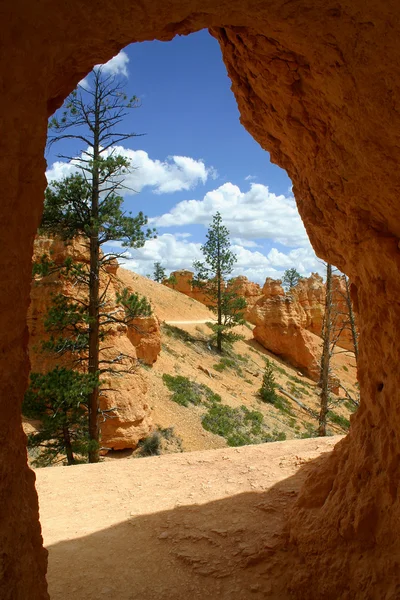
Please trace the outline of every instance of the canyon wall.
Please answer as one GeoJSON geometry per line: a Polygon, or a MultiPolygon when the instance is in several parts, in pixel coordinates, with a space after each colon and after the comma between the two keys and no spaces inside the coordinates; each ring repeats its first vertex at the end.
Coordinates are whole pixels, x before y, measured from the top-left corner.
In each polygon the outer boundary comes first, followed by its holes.
{"type": "Polygon", "coordinates": [[[352,421],[350,433],[328,459],[316,465],[301,494],[292,520],[288,524],[287,556],[301,556],[294,569],[287,568],[287,584],[294,598],[335,599],[395,598],[399,596],[398,551],[400,500],[398,491],[400,436],[398,357],[400,353],[400,257],[399,164],[400,92],[400,5],[394,0],[344,0],[338,3],[272,0],[255,3],[250,0],[171,0],[167,3],[99,0],[95,3],[7,0],[3,3],[0,66],[3,92],[0,97],[1,133],[0,269],[2,285],[0,297],[0,500],[2,509],[0,528],[1,566],[0,596],[6,600],[46,600],[46,554],[42,547],[34,476],[27,466],[20,411],[29,371],[26,317],[29,303],[33,241],[40,220],[45,184],[44,152],[48,117],[96,63],[104,63],[128,43],[155,39],[167,41],[177,34],[187,34],[208,27],[219,42],[244,126],[291,178],[297,203],[309,236],[317,255],[337,266],[350,277],[353,302],[360,317],[359,376],[362,404],[352,421]]]}

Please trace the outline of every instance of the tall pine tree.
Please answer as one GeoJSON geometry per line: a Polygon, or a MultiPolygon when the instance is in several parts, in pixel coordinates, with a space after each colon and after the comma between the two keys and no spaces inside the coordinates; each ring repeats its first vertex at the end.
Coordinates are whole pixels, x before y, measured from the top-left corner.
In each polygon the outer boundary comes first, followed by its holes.
{"type": "Polygon", "coordinates": [[[210,325],[214,333],[218,352],[223,353],[223,342],[229,344],[241,337],[231,331],[234,326],[244,323],[244,311],[246,307],[246,300],[237,294],[234,285],[228,286],[227,281],[228,277],[232,272],[237,259],[235,254],[230,249],[229,231],[222,223],[222,217],[218,211],[214,216],[206,237],[206,242],[201,248],[205,261],[194,261],[195,276],[192,284],[203,291],[209,300],[208,307],[217,315],[217,322],[210,325]]]}
{"type": "Polygon", "coordinates": [[[76,89],[67,100],[61,114],[50,121],[49,144],[72,139],[83,145],[80,158],[62,155],[64,159],[73,159],[78,172],[60,181],[52,182],[46,190],[44,210],[40,232],[61,237],[66,242],[80,236],[87,248],[90,263],[73,263],[69,258],[62,266],[54,264],[50,256],[43,256],[34,269],[36,276],[43,277],[60,268],[73,283],[77,292],[76,298],[57,295],[47,320],[47,329],[52,335],[46,346],[47,350],[71,357],[72,363],[88,376],[87,401],[89,439],[88,452],[90,462],[99,462],[101,373],[112,371],[128,357],[117,356],[106,361],[100,359],[101,346],[112,326],[119,323],[127,323],[137,316],[149,314],[151,309],[147,301],[125,290],[115,300],[117,308],[112,308],[108,296],[108,284],[101,290],[101,277],[110,279],[109,266],[120,255],[100,252],[102,245],[111,241],[121,241],[122,246],[136,248],[143,246],[146,240],[154,236],[154,230],[146,229],[147,219],[140,211],[135,217],[123,211],[121,190],[125,188],[124,181],[131,168],[129,161],[118,153],[116,146],[133,137],[134,133],[119,133],[118,128],[130,108],[137,106],[136,97],[128,99],[118,78],[106,74],[100,66],[94,70],[90,79],[90,87],[76,89]]]}

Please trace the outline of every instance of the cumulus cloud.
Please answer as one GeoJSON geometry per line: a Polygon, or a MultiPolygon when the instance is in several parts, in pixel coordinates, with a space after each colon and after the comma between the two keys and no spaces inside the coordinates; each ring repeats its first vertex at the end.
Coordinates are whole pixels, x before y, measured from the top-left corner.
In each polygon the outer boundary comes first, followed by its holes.
{"type": "Polygon", "coordinates": [[[232,236],[245,240],[268,239],[289,247],[309,246],[308,237],[299,215],[293,196],[276,195],[269,191],[268,186],[252,183],[248,192],[242,192],[238,186],[228,182],[206,194],[202,200],[186,200],[177,204],[167,213],[151,219],[153,225],[157,227],[173,227],[194,224],[201,224],[208,226],[214,213],[219,211],[232,236]]]}
{"type": "Polygon", "coordinates": [[[128,76],[128,71],[127,67],[129,62],[129,58],[125,51],[122,50],[115,56],[106,63],[102,65],[95,65],[98,67],[102,66],[102,72],[107,74],[114,75],[121,75],[127,78],[128,76]]]}
{"type": "MultiPolygon", "coordinates": [[[[102,71],[106,74],[115,76],[120,75],[128,78],[128,68],[129,58],[125,51],[122,50],[115,56],[106,63],[102,65],[96,65],[96,67],[102,67],[102,71]]],[[[91,88],[90,82],[88,76],[79,82],[79,86],[86,90],[90,90],[91,88]]]]}
{"type": "MultiPolygon", "coordinates": [[[[139,193],[144,187],[150,187],[155,194],[171,193],[186,190],[191,190],[200,183],[205,184],[209,176],[213,177],[214,171],[212,167],[206,168],[204,161],[184,156],[171,156],[164,160],[151,159],[146,151],[128,149],[121,146],[116,146],[109,149],[109,153],[113,152],[123,156],[128,159],[132,167],[132,171],[124,179],[124,186],[139,193]]],[[[56,161],[46,173],[47,181],[57,180],[79,171],[79,157],[69,162],[56,161]]],[[[128,194],[130,190],[122,190],[123,194],[128,194]]]]}
{"type": "MultiPolygon", "coordinates": [[[[201,244],[188,241],[184,238],[178,239],[175,235],[166,233],[156,238],[157,239],[148,240],[142,248],[136,249],[129,249],[124,254],[124,258],[118,260],[123,267],[144,275],[153,272],[154,262],[161,262],[163,266],[168,272],[183,269],[191,269],[193,261],[202,259],[201,244]]],[[[111,243],[110,247],[119,246],[119,244],[111,243]]]]}
{"type": "MultiPolygon", "coordinates": [[[[308,276],[313,270],[324,274],[324,268],[322,264],[316,257],[311,247],[295,249],[287,254],[280,252],[274,247],[266,256],[257,250],[256,252],[235,243],[231,249],[236,255],[237,259],[232,276],[244,275],[252,281],[262,284],[268,276],[277,279],[282,278],[285,269],[295,266],[301,275],[308,276]]],[[[146,241],[144,247],[139,249],[127,250],[123,259],[119,259],[122,266],[143,275],[152,274],[154,262],[161,262],[167,272],[184,269],[192,270],[193,260],[204,260],[201,251],[201,244],[192,242],[178,234],[165,233],[155,239],[146,241]]],[[[121,246],[117,243],[112,243],[113,248],[121,246]]]]}

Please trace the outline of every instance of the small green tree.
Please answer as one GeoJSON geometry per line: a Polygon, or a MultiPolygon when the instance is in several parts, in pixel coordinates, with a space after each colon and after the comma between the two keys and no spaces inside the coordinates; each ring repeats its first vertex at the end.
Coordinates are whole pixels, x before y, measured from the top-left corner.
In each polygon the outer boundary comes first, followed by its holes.
{"type": "Polygon", "coordinates": [[[80,172],[50,184],[46,191],[44,210],[40,232],[60,236],[65,242],[80,236],[86,245],[89,256],[89,263],[73,263],[70,258],[62,265],[55,265],[50,257],[44,256],[35,267],[35,275],[44,277],[56,269],[62,269],[63,275],[70,278],[77,295],[73,299],[63,296],[56,298],[48,324],[48,331],[52,333],[46,349],[61,354],[72,353],[71,361],[98,382],[88,394],[89,444],[89,462],[99,462],[101,374],[115,368],[125,357],[116,357],[105,362],[100,360],[100,349],[113,323],[124,323],[133,317],[126,316],[126,307],[120,304],[118,310],[112,308],[107,296],[108,284],[101,290],[101,275],[111,281],[108,266],[120,255],[113,253],[101,253],[102,244],[115,240],[122,242],[122,246],[137,248],[143,246],[147,238],[154,237],[154,230],[143,229],[148,219],[140,212],[134,217],[122,210],[123,198],[118,192],[125,188],[124,181],[131,167],[129,161],[118,153],[117,146],[136,134],[116,131],[128,110],[136,105],[136,97],[128,99],[116,77],[104,74],[101,66],[93,71],[89,89],[78,88],[68,98],[60,115],[51,119],[49,143],[53,144],[62,140],[74,140],[83,145],[81,157],[61,156],[70,160],[74,157],[74,164],[80,172]]]}
{"type": "Polygon", "coordinates": [[[66,456],[68,466],[77,463],[77,456],[82,457],[87,456],[89,447],[88,424],[88,398],[93,389],[98,383],[98,378],[86,373],[79,373],[70,369],[56,367],[51,371],[45,374],[32,373],[30,377],[30,385],[24,399],[23,412],[26,416],[35,419],[40,419],[41,423],[40,430],[28,435],[28,447],[41,451],[33,462],[35,466],[48,466],[61,457],[66,456]]]}
{"type": "Polygon", "coordinates": [[[274,404],[277,398],[276,391],[277,385],[275,381],[274,369],[272,363],[266,358],[266,364],[264,372],[262,385],[259,391],[259,395],[263,401],[269,403],[274,404]]]}
{"type": "Polygon", "coordinates": [[[238,295],[235,286],[227,286],[227,277],[233,272],[233,267],[237,260],[236,256],[230,249],[229,231],[222,223],[221,215],[217,211],[208,230],[205,243],[201,248],[205,261],[195,261],[193,265],[195,270],[195,275],[193,279],[193,286],[203,290],[209,301],[208,306],[217,316],[217,323],[209,324],[214,334],[218,352],[223,353],[223,342],[230,344],[241,337],[233,332],[232,328],[245,322],[244,317],[244,311],[246,307],[246,302],[244,298],[238,295]]]}
{"type": "Polygon", "coordinates": [[[161,283],[166,277],[166,273],[160,262],[155,262],[154,265],[153,277],[156,282],[161,283]]]}
{"type": "Polygon", "coordinates": [[[286,291],[290,290],[297,285],[299,281],[302,277],[295,268],[292,268],[285,271],[284,274],[282,281],[283,286],[286,291]]]}

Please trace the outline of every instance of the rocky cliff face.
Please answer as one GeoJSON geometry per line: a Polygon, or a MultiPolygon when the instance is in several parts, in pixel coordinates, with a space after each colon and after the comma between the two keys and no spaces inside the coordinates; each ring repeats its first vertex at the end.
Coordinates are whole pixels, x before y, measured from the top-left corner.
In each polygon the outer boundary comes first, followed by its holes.
{"type": "MultiPolygon", "coordinates": [[[[323,318],[325,307],[325,285],[320,275],[314,273],[308,278],[303,278],[290,292],[285,293],[279,280],[267,278],[262,288],[257,284],[250,281],[244,276],[235,277],[228,285],[246,299],[247,307],[245,317],[249,322],[255,325],[254,336],[265,348],[282,357],[294,366],[302,370],[314,380],[318,380],[321,349],[321,337],[323,318]]],[[[193,286],[193,272],[186,270],[172,272],[174,283],[164,282],[168,286],[204,304],[211,304],[206,294],[193,286]]],[[[336,326],[337,332],[346,318],[347,310],[345,299],[346,291],[343,277],[333,276],[333,299],[338,315],[336,326]]],[[[346,327],[341,331],[338,341],[338,345],[353,352],[353,343],[350,330],[346,327]]]]}
{"type": "Polygon", "coordinates": [[[305,327],[306,313],[301,304],[285,293],[278,280],[267,279],[263,287],[263,295],[255,303],[249,312],[248,320],[255,325],[253,332],[254,338],[266,348],[275,354],[281,356],[291,364],[300,369],[313,379],[317,381],[319,374],[319,356],[320,338],[305,327]]]}
{"type": "MultiPolygon", "coordinates": [[[[122,377],[113,376],[103,377],[104,387],[112,390],[101,396],[101,409],[106,410],[116,406],[115,417],[107,419],[101,424],[101,438],[103,447],[116,449],[135,448],[140,440],[148,434],[152,427],[149,407],[147,401],[147,381],[142,369],[136,367],[122,377]]],[[[32,371],[44,373],[58,365],[70,366],[70,357],[56,358],[51,354],[42,351],[40,344],[47,336],[44,327],[44,318],[52,302],[52,295],[60,293],[76,296],[77,290],[56,273],[46,278],[33,280],[31,288],[31,303],[28,315],[28,323],[30,335],[29,353],[32,371]]],[[[131,369],[133,363],[137,358],[150,365],[154,363],[161,349],[159,321],[156,316],[136,318],[127,328],[123,323],[112,327],[104,349],[101,353],[101,358],[111,360],[117,355],[128,357],[122,365],[131,369]]],[[[69,256],[80,262],[88,263],[88,255],[84,242],[79,240],[67,246],[57,239],[38,238],[35,243],[35,258],[47,253],[59,265],[69,256]]],[[[112,306],[117,291],[121,291],[122,287],[118,277],[118,264],[113,264],[107,270],[112,279],[106,293],[107,302],[112,306]]],[[[101,286],[104,292],[109,277],[102,275],[101,286]]]]}
{"type": "MultiPolygon", "coordinates": [[[[312,378],[317,381],[319,377],[319,365],[321,353],[321,340],[322,328],[325,306],[325,285],[322,278],[318,274],[314,273],[308,278],[301,279],[295,287],[285,294],[280,281],[267,278],[262,290],[262,296],[249,308],[247,316],[248,320],[256,326],[253,332],[255,339],[272,352],[281,356],[291,364],[299,368],[312,378]]],[[[332,298],[336,315],[335,332],[338,336],[337,345],[354,352],[354,347],[350,329],[346,323],[348,319],[348,311],[346,303],[346,289],[343,277],[333,275],[333,293],[332,298]]]]}

